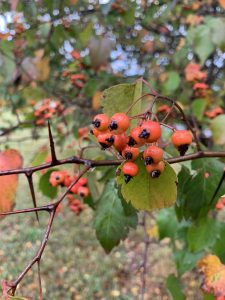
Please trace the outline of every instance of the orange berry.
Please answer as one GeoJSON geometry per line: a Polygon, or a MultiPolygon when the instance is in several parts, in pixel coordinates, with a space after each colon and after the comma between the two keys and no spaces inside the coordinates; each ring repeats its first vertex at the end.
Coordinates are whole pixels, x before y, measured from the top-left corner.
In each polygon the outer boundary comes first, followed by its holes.
{"type": "Polygon", "coordinates": [[[78,189],[78,194],[82,197],[87,197],[89,195],[89,191],[88,187],[80,186],[78,189]]]}
{"type": "Polygon", "coordinates": [[[139,136],[140,139],[144,139],[147,143],[152,143],[157,141],[161,136],[161,129],[160,124],[156,122],[151,120],[146,120],[148,121],[143,122],[141,126],[142,130],[139,136]]]}
{"type": "Polygon", "coordinates": [[[120,112],[119,113],[115,113],[111,118],[111,123],[110,121],[109,127],[110,131],[111,131],[115,134],[119,134],[123,133],[128,129],[130,124],[130,120],[128,116],[124,113],[120,112]]]}
{"type": "Polygon", "coordinates": [[[160,162],[148,165],[146,165],[146,169],[148,173],[149,173],[152,178],[156,178],[160,176],[160,174],[164,171],[165,165],[166,164],[162,161],[160,161],[160,162]]]}
{"type": "Polygon", "coordinates": [[[161,161],[163,157],[163,150],[161,148],[152,145],[146,148],[143,154],[143,156],[145,160],[145,164],[148,165],[153,163],[157,163],[161,161]]]}
{"type": "Polygon", "coordinates": [[[124,174],[125,179],[125,183],[128,183],[132,178],[138,174],[139,170],[138,166],[135,163],[131,162],[127,162],[123,164],[122,171],[124,174]]]}
{"type": "Polygon", "coordinates": [[[96,137],[100,134],[102,133],[95,128],[94,128],[90,130],[90,133],[96,137]]]}
{"type": "Polygon", "coordinates": [[[145,140],[144,139],[140,139],[139,135],[141,134],[142,129],[139,125],[138,127],[133,128],[130,132],[128,144],[129,146],[138,147],[139,147],[145,144],[145,140]]]}
{"type": "Polygon", "coordinates": [[[188,149],[188,147],[192,142],[192,134],[187,130],[178,130],[174,132],[171,137],[171,140],[173,144],[178,150],[180,153],[180,155],[184,155],[188,149]]]}
{"type": "Polygon", "coordinates": [[[95,116],[92,122],[93,126],[96,128],[98,129],[96,130],[103,132],[101,131],[105,131],[107,130],[110,123],[110,121],[109,117],[105,114],[99,114],[95,116]]]}
{"type": "Polygon", "coordinates": [[[61,185],[59,184],[63,184],[65,177],[65,173],[62,171],[53,171],[50,176],[50,177],[49,181],[51,185],[55,187],[56,186],[61,185]]]}
{"type": "Polygon", "coordinates": [[[83,177],[78,180],[78,184],[82,185],[82,186],[87,184],[88,181],[87,178],[83,177]]]}
{"type": "Polygon", "coordinates": [[[118,152],[121,152],[126,146],[128,142],[128,137],[124,132],[123,134],[115,135],[114,136],[114,140],[113,145],[118,152]]]}
{"type": "Polygon", "coordinates": [[[126,146],[122,152],[122,156],[127,160],[133,161],[137,159],[139,155],[139,152],[140,154],[139,148],[132,147],[128,146],[126,146]]]}
{"type": "Polygon", "coordinates": [[[102,147],[103,149],[110,148],[108,147],[112,146],[113,142],[114,142],[114,138],[113,135],[107,132],[108,133],[102,133],[97,136],[97,139],[99,143],[102,147]]]}

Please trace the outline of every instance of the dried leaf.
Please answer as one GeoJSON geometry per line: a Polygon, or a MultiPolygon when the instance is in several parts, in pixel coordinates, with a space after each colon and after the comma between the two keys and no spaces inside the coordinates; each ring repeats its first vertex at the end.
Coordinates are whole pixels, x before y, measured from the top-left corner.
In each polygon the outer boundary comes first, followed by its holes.
{"type": "MultiPolygon", "coordinates": [[[[0,176],[0,212],[6,212],[11,211],[15,202],[15,196],[18,183],[18,176],[15,174],[12,175],[0,176]]],[[[0,152],[0,169],[1,171],[6,170],[17,169],[22,167],[22,162],[23,162],[22,158],[20,154],[17,150],[9,149],[2,152],[0,152]]]]}
{"type": "Polygon", "coordinates": [[[203,274],[203,280],[202,289],[205,293],[209,293],[213,294],[216,298],[216,300],[222,299],[225,295],[225,265],[222,264],[220,260],[216,255],[211,255],[211,254],[206,256],[199,261],[198,266],[199,271],[203,274]]]}

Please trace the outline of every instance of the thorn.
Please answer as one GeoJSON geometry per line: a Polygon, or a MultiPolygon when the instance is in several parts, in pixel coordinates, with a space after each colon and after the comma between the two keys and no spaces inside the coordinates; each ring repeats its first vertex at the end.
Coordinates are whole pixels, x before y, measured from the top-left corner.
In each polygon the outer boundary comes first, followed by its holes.
{"type": "MultiPolygon", "coordinates": [[[[33,174],[26,174],[29,185],[32,198],[32,200],[34,208],[37,208],[36,198],[34,190],[32,175],[33,174]]],[[[38,220],[39,225],[40,225],[38,213],[39,212],[35,211],[37,222],[38,220]]]]}
{"type": "Polygon", "coordinates": [[[49,140],[50,144],[51,154],[52,163],[57,161],[57,159],[55,149],[54,142],[52,134],[49,119],[48,121],[48,126],[49,140]]]}

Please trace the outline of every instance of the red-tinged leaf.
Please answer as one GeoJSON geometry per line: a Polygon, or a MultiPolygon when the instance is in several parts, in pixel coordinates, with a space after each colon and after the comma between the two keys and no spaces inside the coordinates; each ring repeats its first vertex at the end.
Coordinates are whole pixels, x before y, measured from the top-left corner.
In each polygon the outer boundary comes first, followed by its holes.
{"type": "Polygon", "coordinates": [[[225,265],[222,264],[219,258],[215,255],[207,255],[207,256],[200,260],[198,264],[198,268],[201,273],[202,273],[204,277],[203,278],[202,290],[206,293],[212,294],[214,295],[216,300],[220,300],[225,299],[225,265]]]}
{"type": "MultiPolygon", "coordinates": [[[[6,212],[11,211],[13,207],[15,202],[15,196],[18,183],[18,176],[15,174],[11,175],[0,176],[0,212],[6,212]]],[[[0,152],[0,171],[7,170],[18,169],[22,167],[23,160],[20,154],[17,150],[9,149],[4,151],[0,152]]]]}

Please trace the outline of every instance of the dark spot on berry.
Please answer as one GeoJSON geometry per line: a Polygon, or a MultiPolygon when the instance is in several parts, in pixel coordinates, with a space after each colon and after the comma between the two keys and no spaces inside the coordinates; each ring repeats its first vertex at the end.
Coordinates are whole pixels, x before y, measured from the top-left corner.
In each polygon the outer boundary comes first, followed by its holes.
{"type": "Polygon", "coordinates": [[[95,128],[99,128],[101,124],[101,123],[99,119],[94,119],[96,120],[92,121],[92,125],[93,124],[95,128]]]}
{"type": "Polygon", "coordinates": [[[141,138],[145,139],[149,138],[150,134],[146,129],[143,129],[141,133],[139,134],[139,138],[141,138]]]}
{"type": "Polygon", "coordinates": [[[105,143],[99,143],[101,146],[103,150],[104,150],[110,147],[111,146],[105,143]]]}
{"type": "Polygon", "coordinates": [[[126,185],[133,177],[129,175],[125,174],[125,176],[124,174],[125,180],[126,185]]]}
{"type": "Polygon", "coordinates": [[[145,161],[145,165],[150,165],[154,162],[152,158],[153,157],[148,156],[150,157],[146,157],[145,161]]]}
{"type": "Polygon", "coordinates": [[[106,141],[112,144],[113,144],[114,141],[114,137],[112,136],[108,138],[107,137],[106,141]]]}
{"type": "Polygon", "coordinates": [[[154,178],[158,178],[160,175],[161,174],[159,170],[155,170],[151,172],[151,177],[154,178]]]}
{"type": "Polygon", "coordinates": [[[133,156],[131,152],[126,152],[124,156],[126,160],[132,159],[133,156]]]}
{"type": "Polygon", "coordinates": [[[186,155],[184,154],[187,152],[189,145],[187,144],[183,145],[182,145],[178,147],[178,152],[179,150],[180,156],[186,155]]]}
{"type": "Polygon", "coordinates": [[[110,131],[111,130],[115,130],[119,127],[118,126],[117,122],[113,120],[113,122],[112,120],[109,126],[110,131]]]}
{"type": "Polygon", "coordinates": [[[90,130],[90,134],[94,135],[94,133],[92,129],[90,130]]]}
{"type": "Polygon", "coordinates": [[[83,197],[84,197],[84,193],[80,193],[80,196],[83,197]]]}
{"type": "Polygon", "coordinates": [[[129,135],[128,146],[133,146],[137,144],[137,142],[130,136],[129,135]]]}
{"type": "Polygon", "coordinates": [[[61,177],[57,176],[56,175],[55,180],[59,180],[60,178],[61,177]]]}

